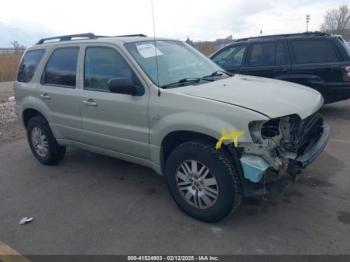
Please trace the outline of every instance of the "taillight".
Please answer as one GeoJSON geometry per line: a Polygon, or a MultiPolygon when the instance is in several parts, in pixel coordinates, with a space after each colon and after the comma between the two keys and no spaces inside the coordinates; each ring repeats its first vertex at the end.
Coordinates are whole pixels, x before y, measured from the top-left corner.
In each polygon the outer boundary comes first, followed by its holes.
{"type": "Polygon", "coordinates": [[[348,66],[344,68],[344,72],[345,70],[344,75],[344,80],[346,81],[350,81],[350,66],[348,66]]]}

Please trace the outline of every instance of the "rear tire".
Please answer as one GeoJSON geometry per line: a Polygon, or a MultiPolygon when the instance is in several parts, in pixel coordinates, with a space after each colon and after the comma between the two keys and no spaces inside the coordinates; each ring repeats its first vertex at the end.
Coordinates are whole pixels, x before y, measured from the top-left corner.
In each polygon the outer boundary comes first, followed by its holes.
{"type": "Polygon", "coordinates": [[[59,145],[53,135],[48,123],[44,117],[40,116],[33,116],[29,121],[27,125],[27,138],[32,152],[36,159],[43,164],[48,165],[56,165],[65,157],[66,147],[59,145]]]}
{"type": "Polygon", "coordinates": [[[242,196],[238,173],[234,164],[230,157],[222,150],[216,150],[213,142],[199,140],[186,142],[176,147],[170,155],[166,162],[165,169],[165,174],[169,190],[172,197],[180,208],[189,215],[199,220],[207,222],[216,222],[222,219],[238,208],[242,200],[242,196]]]}

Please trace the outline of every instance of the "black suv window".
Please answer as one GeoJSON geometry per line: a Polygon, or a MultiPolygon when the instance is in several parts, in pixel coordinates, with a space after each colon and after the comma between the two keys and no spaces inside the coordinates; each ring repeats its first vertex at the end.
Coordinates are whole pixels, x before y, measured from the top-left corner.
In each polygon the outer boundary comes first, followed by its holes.
{"type": "Polygon", "coordinates": [[[275,44],[273,43],[257,43],[252,45],[249,59],[248,60],[248,65],[251,66],[271,66],[275,65],[275,44]]]}
{"type": "Polygon", "coordinates": [[[334,46],[332,42],[325,39],[312,39],[308,40],[294,40],[290,41],[293,52],[294,58],[294,62],[297,64],[322,63],[333,62],[338,62],[339,60],[334,46]]]}
{"type": "Polygon", "coordinates": [[[246,45],[235,45],[237,46],[232,46],[225,49],[221,52],[214,56],[212,60],[219,65],[225,67],[232,67],[239,66],[242,64],[244,55],[246,49],[246,45]]]}
{"type": "Polygon", "coordinates": [[[108,91],[108,83],[110,79],[117,78],[130,78],[130,79],[134,77],[133,73],[130,67],[121,55],[117,51],[112,48],[106,47],[87,47],[85,56],[84,77],[84,88],[99,91],[108,91]]]}
{"type": "Polygon", "coordinates": [[[61,86],[66,87],[76,87],[76,78],[77,64],[79,49],[78,47],[65,47],[63,48],[59,48],[55,49],[48,61],[45,68],[42,78],[42,84],[48,84],[61,86]]]}
{"type": "Polygon", "coordinates": [[[34,74],[36,69],[42,58],[44,54],[44,49],[39,49],[41,50],[34,50],[26,52],[19,67],[19,69],[17,77],[17,81],[22,82],[30,82],[34,74]]]}
{"type": "Polygon", "coordinates": [[[287,59],[287,55],[285,47],[282,43],[278,43],[276,44],[275,55],[275,59],[276,65],[286,65],[288,63],[287,59]]]}

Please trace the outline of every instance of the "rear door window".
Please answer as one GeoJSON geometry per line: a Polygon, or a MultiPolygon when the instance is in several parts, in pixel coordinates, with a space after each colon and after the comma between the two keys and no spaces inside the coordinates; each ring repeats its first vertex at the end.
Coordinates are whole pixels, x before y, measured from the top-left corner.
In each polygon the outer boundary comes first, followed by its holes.
{"type": "Polygon", "coordinates": [[[224,50],[213,57],[212,60],[219,65],[223,67],[229,67],[227,68],[241,66],[243,61],[244,54],[246,49],[246,45],[237,45],[239,46],[235,46],[229,47],[225,49],[224,50]]]}
{"type": "Polygon", "coordinates": [[[250,56],[248,60],[248,65],[251,66],[274,66],[275,64],[275,44],[271,42],[272,43],[260,43],[252,44],[251,49],[250,56]]]}
{"type": "Polygon", "coordinates": [[[278,65],[286,65],[288,63],[287,52],[284,44],[280,42],[276,44],[275,51],[275,64],[278,65]]]}
{"type": "Polygon", "coordinates": [[[76,87],[76,78],[77,64],[79,51],[79,47],[65,47],[63,48],[58,48],[54,50],[46,65],[42,78],[42,84],[55,85],[65,87],[76,87]]]}
{"type": "Polygon", "coordinates": [[[34,50],[26,52],[19,67],[17,78],[18,83],[19,82],[30,82],[35,72],[35,71],[43,56],[45,51],[42,49],[38,50],[34,50]]]}
{"type": "Polygon", "coordinates": [[[291,40],[290,42],[293,53],[294,59],[294,64],[306,64],[321,63],[325,63],[338,62],[339,58],[336,52],[336,50],[332,42],[325,39],[311,39],[309,40],[291,40]]]}

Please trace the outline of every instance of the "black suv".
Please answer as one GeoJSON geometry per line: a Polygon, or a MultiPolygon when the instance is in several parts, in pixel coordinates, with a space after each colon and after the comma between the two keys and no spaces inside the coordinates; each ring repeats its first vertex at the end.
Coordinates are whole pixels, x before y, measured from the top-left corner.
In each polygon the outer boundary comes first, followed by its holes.
{"type": "Polygon", "coordinates": [[[211,59],[226,70],[232,73],[237,73],[278,79],[297,83],[314,88],[322,94],[326,103],[331,103],[350,98],[350,47],[342,37],[319,32],[310,32],[306,33],[278,35],[256,37],[252,38],[239,39],[211,55],[211,59]]]}

